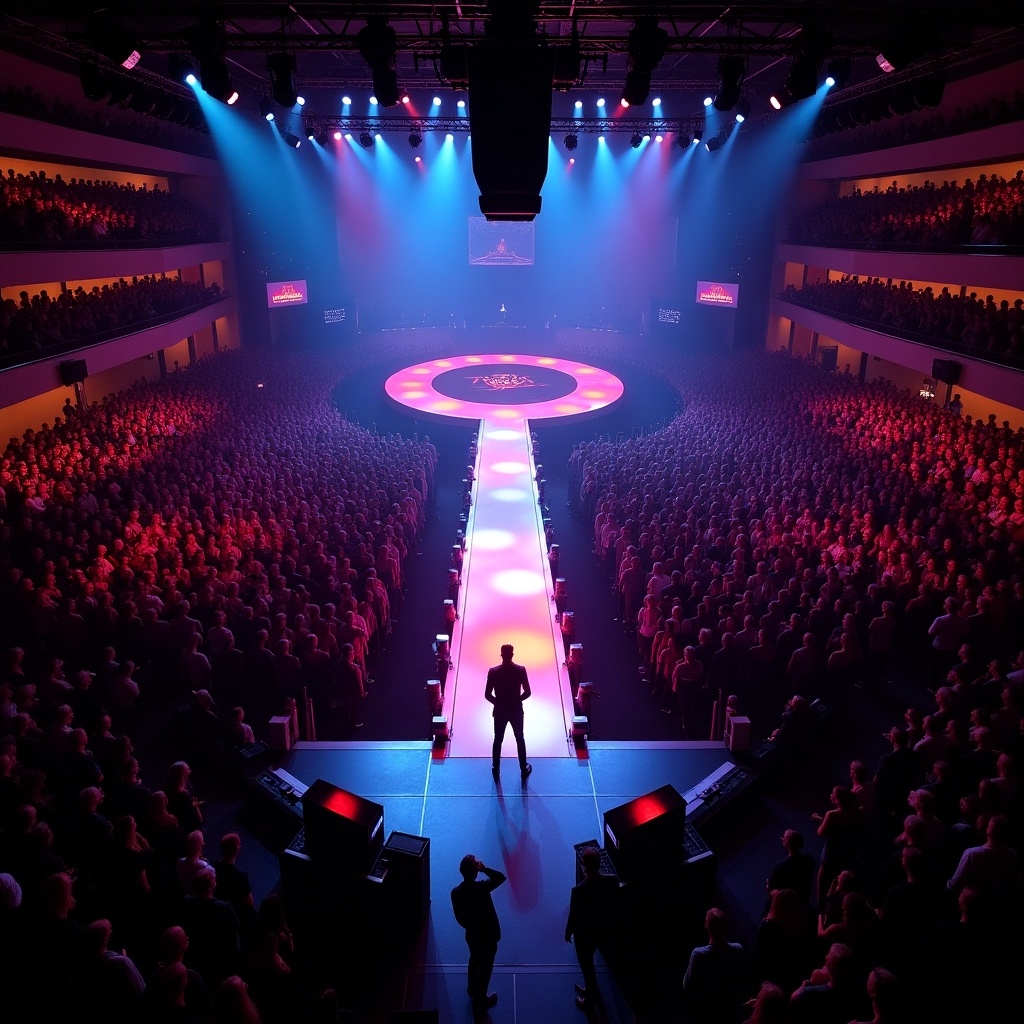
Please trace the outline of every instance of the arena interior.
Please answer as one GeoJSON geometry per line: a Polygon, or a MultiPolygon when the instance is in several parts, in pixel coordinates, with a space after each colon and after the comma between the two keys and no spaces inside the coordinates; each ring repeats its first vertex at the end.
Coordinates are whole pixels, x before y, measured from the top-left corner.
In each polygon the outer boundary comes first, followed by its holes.
{"type": "Polygon", "coordinates": [[[219,1024],[435,1023],[832,1024],[1017,1019],[1022,1002],[1024,654],[1024,36],[1012,4],[891,3],[332,2],[12,5],[0,17],[0,946],[2,1019],[219,1024]],[[501,932],[492,968],[448,898],[467,853],[485,864],[501,932]],[[530,678],[519,749],[511,726],[496,750],[489,671],[506,643],[530,678]],[[579,917],[590,847],[616,882],[579,917]]]}

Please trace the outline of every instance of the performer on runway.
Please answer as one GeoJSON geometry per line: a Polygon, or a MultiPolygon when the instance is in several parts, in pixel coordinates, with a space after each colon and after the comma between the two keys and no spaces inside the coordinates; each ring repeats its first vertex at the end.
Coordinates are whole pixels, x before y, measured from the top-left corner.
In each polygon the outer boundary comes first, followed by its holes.
{"type": "Polygon", "coordinates": [[[487,867],[472,854],[467,854],[460,863],[460,872],[464,880],[450,892],[455,919],[465,930],[467,944],[469,948],[468,989],[475,1017],[481,1017],[497,1003],[497,995],[487,991],[501,934],[499,922],[490,893],[506,881],[506,876],[499,871],[487,867]],[[479,872],[486,876],[483,880],[478,879],[479,872]]]}
{"type": "Polygon", "coordinates": [[[513,663],[514,648],[510,643],[501,646],[501,664],[488,669],[484,698],[494,705],[494,738],[492,750],[492,774],[495,780],[499,780],[501,748],[507,725],[511,724],[515,736],[522,781],[524,785],[533,768],[527,761],[525,741],[523,731],[523,702],[531,696],[531,688],[525,667],[513,663]]]}

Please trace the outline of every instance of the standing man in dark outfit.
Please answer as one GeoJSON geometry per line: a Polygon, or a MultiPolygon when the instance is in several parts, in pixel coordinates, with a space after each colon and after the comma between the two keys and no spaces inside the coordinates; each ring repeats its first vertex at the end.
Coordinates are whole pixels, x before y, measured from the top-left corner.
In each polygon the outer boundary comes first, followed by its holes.
{"type": "Polygon", "coordinates": [[[580,854],[585,875],[584,879],[571,890],[569,912],[565,930],[565,942],[574,940],[577,958],[584,978],[584,986],[575,985],[577,1008],[587,1012],[600,997],[594,964],[595,950],[602,948],[615,927],[619,889],[618,879],[600,873],[601,855],[597,848],[589,847],[580,854]]]}
{"type": "Polygon", "coordinates": [[[450,891],[455,919],[464,928],[469,949],[468,978],[468,992],[471,999],[474,1016],[480,1017],[497,1003],[497,993],[487,993],[500,936],[500,926],[490,893],[506,881],[506,876],[499,871],[487,867],[472,854],[467,854],[460,863],[460,872],[464,880],[450,891]],[[484,873],[485,879],[478,879],[478,873],[484,873]]]}
{"type": "Polygon", "coordinates": [[[494,738],[492,752],[492,774],[495,780],[499,780],[501,748],[507,725],[511,724],[516,741],[522,780],[524,784],[532,770],[532,765],[527,762],[525,741],[523,733],[523,702],[530,697],[532,692],[525,667],[512,663],[514,651],[512,644],[506,644],[501,647],[501,664],[488,669],[484,698],[494,705],[494,738]]]}

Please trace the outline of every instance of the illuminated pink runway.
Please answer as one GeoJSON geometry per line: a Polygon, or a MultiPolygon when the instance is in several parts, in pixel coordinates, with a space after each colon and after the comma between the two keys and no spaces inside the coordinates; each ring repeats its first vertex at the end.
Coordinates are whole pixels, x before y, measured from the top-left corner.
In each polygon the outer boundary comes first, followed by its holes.
{"type": "MultiPolygon", "coordinates": [[[[452,641],[453,672],[449,675],[445,705],[451,736],[448,756],[489,757],[493,738],[492,707],[483,698],[487,668],[498,663],[501,644],[513,643],[516,661],[528,669],[533,694],[525,706],[525,733],[529,757],[567,757],[574,751],[568,739],[573,707],[553,603],[551,580],[527,419],[566,417],[605,408],[620,397],[624,388],[617,377],[594,366],[546,357],[509,354],[455,357],[412,366],[393,375],[384,385],[390,397],[420,414],[480,420],[474,501],[469,518],[458,622],[452,641]]],[[[509,728],[503,749],[504,757],[515,757],[515,741],[509,728]]]]}

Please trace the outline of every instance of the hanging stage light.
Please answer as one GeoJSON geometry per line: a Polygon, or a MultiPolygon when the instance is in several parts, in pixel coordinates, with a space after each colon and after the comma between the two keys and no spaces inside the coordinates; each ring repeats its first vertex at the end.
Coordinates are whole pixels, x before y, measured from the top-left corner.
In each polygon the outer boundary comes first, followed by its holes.
{"type": "Polygon", "coordinates": [[[567,151],[575,151],[578,145],[578,137],[576,133],[567,133],[564,139],[564,145],[567,151]]]}
{"type": "Polygon", "coordinates": [[[296,105],[298,97],[294,81],[296,66],[296,60],[293,54],[284,52],[269,53],[267,60],[271,76],[272,94],[275,101],[282,106],[290,108],[296,105]]]}
{"type": "Polygon", "coordinates": [[[370,68],[372,75],[373,92],[380,104],[386,108],[397,105],[401,97],[396,73],[397,50],[397,32],[389,24],[386,17],[382,15],[368,15],[366,24],[355,37],[360,53],[370,68]]]}
{"type": "Polygon", "coordinates": [[[213,98],[230,105],[238,101],[238,94],[232,85],[230,73],[224,58],[226,50],[226,34],[222,23],[208,20],[197,25],[190,33],[192,51],[200,62],[200,80],[203,90],[213,98]]]}
{"type": "Polygon", "coordinates": [[[713,106],[720,111],[729,111],[734,107],[739,99],[745,72],[745,62],[743,57],[735,55],[722,55],[719,60],[719,84],[717,92],[713,100],[713,106]]]}
{"type": "Polygon", "coordinates": [[[651,86],[651,77],[653,71],[661,61],[667,48],[669,37],[667,31],[659,26],[656,17],[645,16],[637,18],[628,36],[628,67],[622,95],[623,105],[641,105],[647,100],[651,86]]]}
{"type": "Polygon", "coordinates": [[[141,55],[134,41],[125,29],[113,19],[108,11],[99,11],[89,16],[86,21],[85,32],[89,44],[113,62],[128,70],[134,68],[141,59],[141,55]]]}

